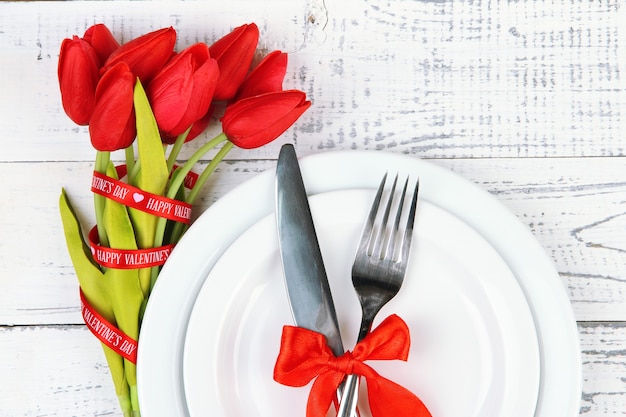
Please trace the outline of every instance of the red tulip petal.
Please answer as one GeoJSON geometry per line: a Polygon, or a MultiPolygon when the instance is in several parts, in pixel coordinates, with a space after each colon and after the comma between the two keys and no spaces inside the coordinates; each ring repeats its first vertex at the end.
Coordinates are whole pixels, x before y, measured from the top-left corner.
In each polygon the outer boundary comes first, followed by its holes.
{"type": "Polygon", "coordinates": [[[88,43],[75,36],[71,39],[66,39],[62,42],[58,67],[58,75],[63,107],[67,115],[76,123],[80,125],[87,125],[94,111],[96,86],[98,82],[98,59],[94,50],[88,43]]]}
{"type": "Polygon", "coordinates": [[[96,24],[87,29],[83,37],[83,39],[91,45],[99,59],[101,67],[105,63],[108,57],[121,46],[113,36],[108,27],[103,24],[96,24]]]}
{"type": "Polygon", "coordinates": [[[288,129],[311,105],[310,101],[306,101],[305,93],[296,89],[251,97],[235,103],[227,108],[222,119],[223,129],[229,140],[239,147],[249,149],[262,146],[274,140],[288,129]]]}
{"type": "Polygon", "coordinates": [[[212,100],[215,87],[219,73],[216,61],[209,58],[208,47],[204,44],[196,44],[186,49],[170,61],[148,86],[147,93],[160,128],[168,136],[178,136],[188,129],[193,123],[207,113],[212,100]]]}
{"type": "Polygon", "coordinates": [[[216,60],[210,59],[201,66],[192,76],[193,85],[192,90],[192,99],[189,101],[186,113],[177,126],[172,129],[172,133],[177,135],[182,133],[192,124],[203,117],[208,111],[214,96],[214,92],[216,87],[219,76],[219,70],[216,60]]]}
{"type": "Polygon", "coordinates": [[[97,149],[101,151],[113,151],[130,146],[135,139],[136,131],[133,99],[134,87],[136,78],[126,63],[120,62],[104,74],[96,90],[96,104],[93,117],[89,127],[92,144],[97,149]]]}
{"type": "Polygon", "coordinates": [[[134,74],[145,84],[160,71],[172,55],[174,46],[176,41],[176,31],[171,27],[158,30],[141,36],[123,45],[112,53],[105,64],[104,71],[106,71],[119,62],[126,62],[129,66],[134,74]]]}
{"type": "Polygon", "coordinates": [[[264,58],[246,77],[239,88],[235,101],[245,98],[267,93],[281,91],[283,82],[286,72],[287,67],[288,55],[280,51],[273,51],[264,58]]]}
{"type": "Polygon", "coordinates": [[[170,132],[180,121],[187,109],[187,104],[191,99],[193,89],[192,76],[193,67],[191,63],[192,57],[188,55],[177,60],[178,64],[169,71],[155,78],[149,85],[147,89],[147,94],[150,100],[154,114],[160,129],[166,132],[170,132]]]}
{"type": "Polygon", "coordinates": [[[220,77],[215,92],[215,100],[228,100],[233,98],[242,82],[249,70],[258,43],[259,35],[259,31],[257,25],[253,23],[235,28],[232,32],[215,42],[210,48],[210,55],[217,60],[220,72],[220,77]]]}

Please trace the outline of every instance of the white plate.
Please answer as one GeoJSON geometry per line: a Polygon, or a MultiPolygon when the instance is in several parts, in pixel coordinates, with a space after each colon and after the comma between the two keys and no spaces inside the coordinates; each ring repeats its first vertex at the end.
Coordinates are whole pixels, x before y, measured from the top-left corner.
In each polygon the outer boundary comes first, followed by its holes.
{"type": "MultiPolygon", "coordinates": [[[[579,414],[582,374],[579,340],[575,321],[564,287],[552,263],[528,229],[494,197],[475,185],[448,170],[410,156],[383,152],[361,151],[324,152],[301,159],[301,167],[308,192],[314,194],[336,190],[362,188],[375,188],[383,172],[392,169],[418,176],[421,180],[420,198],[448,211],[479,233],[495,248],[514,274],[527,298],[537,328],[541,366],[539,395],[535,417],[574,417],[579,414]]],[[[239,186],[216,202],[195,222],[175,249],[162,271],[147,307],[141,330],[138,352],[138,377],[139,399],[143,414],[151,416],[188,416],[183,383],[183,347],[189,317],[203,282],[216,262],[235,239],[254,224],[274,210],[274,170],[268,170],[239,186]]]]}
{"type": "MultiPolygon", "coordinates": [[[[497,253],[483,238],[457,218],[427,202],[420,202],[417,213],[413,251],[402,290],[379,314],[378,322],[391,313],[399,314],[409,325],[412,341],[408,362],[379,362],[373,365],[383,375],[401,384],[419,396],[436,417],[534,416],[539,385],[539,358],[537,336],[531,313],[515,277],[497,253]]],[[[185,343],[183,364],[185,392],[190,416],[283,416],[304,415],[309,387],[296,389],[279,385],[272,378],[283,324],[293,324],[282,275],[275,218],[269,215],[240,236],[217,262],[204,283],[191,314],[185,343]]],[[[311,208],[338,314],[345,346],[353,346],[360,322],[360,308],[350,280],[351,263],[375,190],[350,190],[319,194],[311,198],[311,208]]],[[[369,417],[364,394],[361,398],[361,416],[369,417]]]]}

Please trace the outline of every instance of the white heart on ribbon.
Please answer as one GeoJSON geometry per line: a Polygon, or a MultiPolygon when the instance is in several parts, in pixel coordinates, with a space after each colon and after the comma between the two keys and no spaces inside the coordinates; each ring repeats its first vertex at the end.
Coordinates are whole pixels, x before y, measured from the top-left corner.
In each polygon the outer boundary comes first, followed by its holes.
{"type": "Polygon", "coordinates": [[[133,195],[133,198],[136,203],[142,202],[141,201],[145,198],[143,194],[135,192],[133,195]]]}
{"type": "Polygon", "coordinates": [[[96,251],[94,247],[92,246],[90,246],[91,251],[92,255],[96,256],[95,255],[96,251]]]}

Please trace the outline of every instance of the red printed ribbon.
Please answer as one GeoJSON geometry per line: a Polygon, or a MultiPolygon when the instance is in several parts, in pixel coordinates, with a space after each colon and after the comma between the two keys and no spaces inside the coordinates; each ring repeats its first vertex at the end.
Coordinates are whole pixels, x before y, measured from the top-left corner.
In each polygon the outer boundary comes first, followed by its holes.
{"type": "Polygon", "coordinates": [[[410,337],[408,327],[400,317],[393,315],[386,319],[360,342],[355,347],[353,352],[347,352],[339,357],[335,357],[327,345],[324,335],[300,327],[284,326],[279,353],[274,370],[274,379],[284,385],[299,387],[307,385],[311,380],[315,379],[308,398],[306,413],[307,417],[325,417],[335,397],[337,388],[348,374],[355,374],[365,377],[367,381],[368,400],[373,417],[431,417],[430,412],[418,397],[403,387],[383,377],[363,362],[367,360],[390,360],[394,359],[407,360],[410,344],[410,337]]]}
{"type": "Polygon", "coordinates": [[[190,223],[192,207],[191,204],[150,193],[95,171],[94,170],[91,190],[95,193],[99,194],[125,205],[154,215],[187,224],[190,223]]]}
{"type": "Polygon", "coordinates": [[[163,265],[171,253],[175,245],[171,244],[154,248],[131,250],[126,250],[110,248],[99,245],[97,226],[94,226],[89,233],[89,243],[92,254],[96,262],[100,265],[107,268],[124,269],[132,269],[145,268],[163,265]]]}
{"type": "MultiPolygon", "coordinates": [[[[196,173],[191,171],[185,176],[184,183],[183,181],[184,185],[187,189],[193,189],[199,177],[200,176],[196,173]]],[[[172,174],[181,166],[179,166],[175,164],[173,165],[172,174]]]]}
{"type": "Polygon", "coordinates": [[[134,364],[137,362],[137,351],[138,343],[109,322],[96,311],[87,301],[81,289],[80,294],[82,315],[85,322],[90,331],[103,343],[117,353],[134,364]]]}
{"type": "MultiPolygon", "coordinates": [[[[193,188],[199,177],[197,173],[190,171],[185,177],[184,182],[184,186],[189,189],[193,188]]],[[[127,175],[127,166],[124,164],[115,167],[118,175],[120,179],[127,175]]],[[[174,164],[171,172],[170,177],[174,173],[176,169],[181,167],[178,165],[174,164]]]]}

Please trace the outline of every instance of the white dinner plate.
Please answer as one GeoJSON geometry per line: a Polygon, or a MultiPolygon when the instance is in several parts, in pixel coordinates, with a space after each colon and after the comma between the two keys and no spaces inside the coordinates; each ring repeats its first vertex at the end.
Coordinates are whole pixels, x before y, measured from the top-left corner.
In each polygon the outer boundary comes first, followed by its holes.
{"type": "MultiPolygon", "coordinates": [[[[539,343],[540,365],[540,384],[535,417],[576,417],[579,412],[582,376],[580,350],[576,323],[563,285],[551,261],[529,230],[493,196],[465,179],[434,164],[409,156],[384,152],[364,151],[321,152],[301,159],[301,168],[308,193],[312,195],[338,190],[376,187],[383,172],[395,169],[421,178],[420,199],[446,210],[485,238],[512,271],[524,293],[535,323],[539,343]]],[[[143,413],[150,416],[188,416],[183,379],[183,349],[188,322],[197,296],[207,276],[229,246],[243,233],[274,210],[274,170],[268,170],[237,187],[217,201],[199,217],[174,250],[159,277],[147,307],[141,329],[138,352],[138,384],[140,405],[143,413]]]]}
{"type": "MultiPolygon", "coordinates": [[[[534,416],[539,385],[539,351],[534,322],[525,298],[514,275],[495,250],[475,231],[444,210],[427,202],[420,202],[417,212],[413,250],[401,291],[379,314],[377,323],[390,314],[396,313],[409,324],[412,340],[408,362],[378,362],[373,366],[383,375],[408,388],[423,400],[435,417],[453,417],[534,416]]],[[[298,389],[282,386],[273,381],[273,367],[279,350],[282,326],[293,323],[286,294],[277,239],[275,215],[269,215],[241,235],[216,263],[203,285],[191,314],[185,342],[183,365],[185,394],[190,417],[287,416],[304,415],[309,387],[298,389]]],[[[360,307],[350,281],[351,263],[375,190],[348,190],[318,194],[309,200],[339,319],[345,346],[353,346],[360,325],[360,307]]],[[[361,416],[369,417],[364,386],[360,404],[361,416]]]]}

